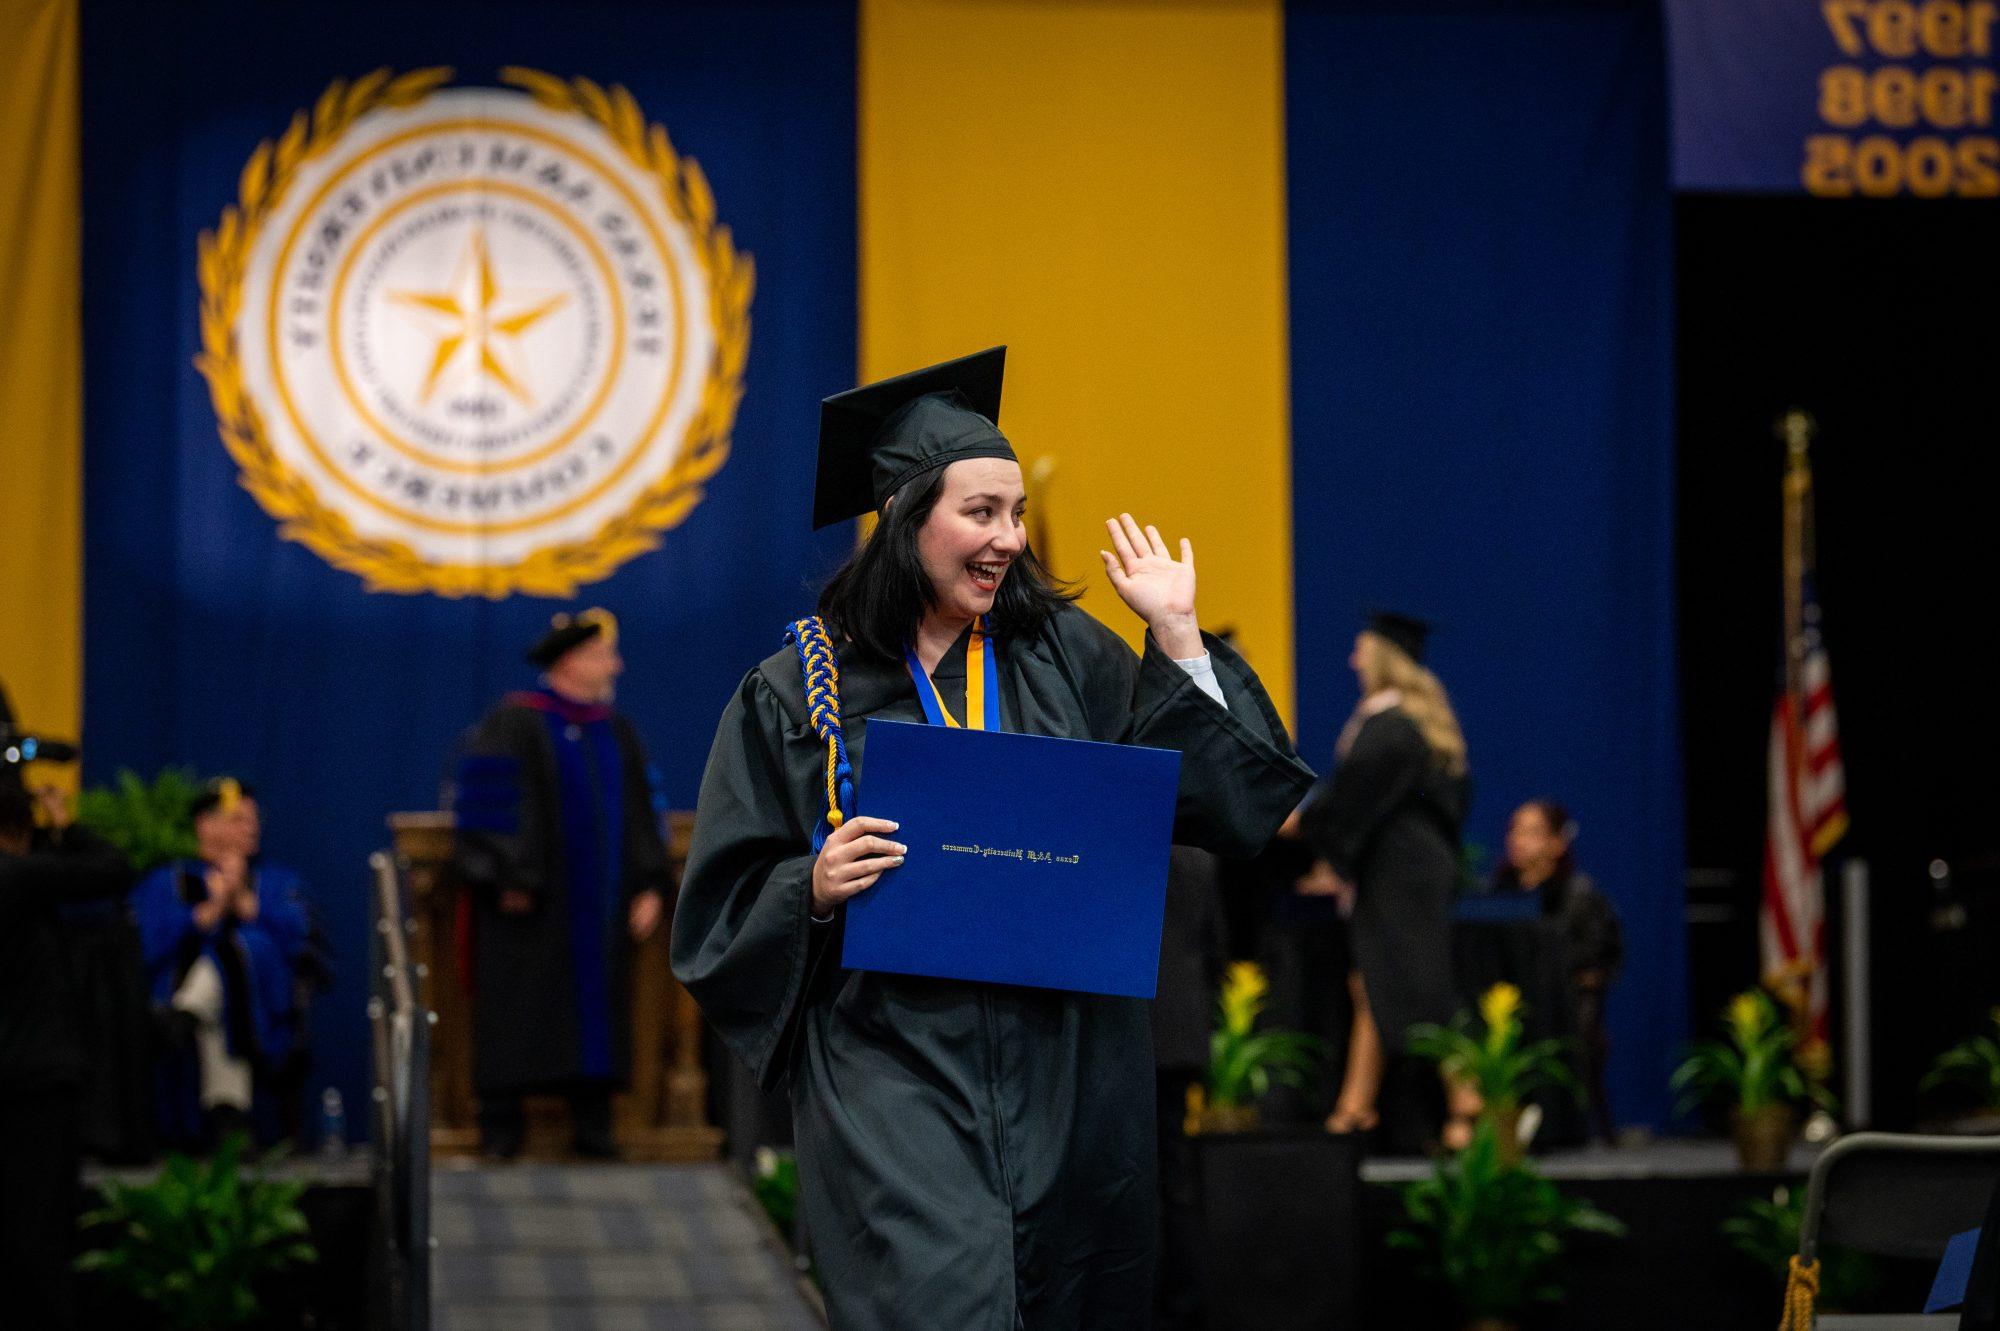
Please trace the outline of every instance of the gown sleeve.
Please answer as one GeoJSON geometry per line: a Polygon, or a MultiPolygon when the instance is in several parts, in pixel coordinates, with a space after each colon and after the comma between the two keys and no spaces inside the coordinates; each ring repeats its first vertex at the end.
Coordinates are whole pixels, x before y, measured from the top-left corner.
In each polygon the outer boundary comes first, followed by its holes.
{"type": "Polygon", "coordinates": [[[282,1060],[295,1046],[296,970],[309,938],[310,920],[301,882],[288,872],[259,873],[257,918],[238,922],[233,933],[246,966],[251,1029],[259,1054],[274,1063],[282,1060]]]}
{"type": "Polygon", "coordinates": [[[1571,960],[1573,970],[1598,970],[1607,984],[1614,979],[1622,965],[1624,953],[1620,924],[1614,905],[1588,877],[1579,875],[1580,881],[1573,885],[1572,921],[1570,929],[1574,954],[1571,960]]]}
{"type": "Polygon", "coordinates": [[[1234,859],[1258,855],[1313,783],[1313,773],[1297,757],[1288,734],[1255,673],[1232,649],[1207,633],[1202,636],[1227,705],[1218,704],[1147,634],[1143,655],[1135,655],[1115,634],[1078,610],[1061,616],[1061,630],[1070,645],[1065,655],[1079,664],[1079,679],[1094,737],[1108,741],[1177,750],[1182,756],[1173,840],[1234,859]]]}
{"type": "Polygon", "coordinates": [[[177,887],[178,864],[170,864],[151,871],[132,891],[131,907],[139,933],[144,959],[149,975],[156,975],[164,963],[177,956],[184,943],[195,931],[191,907],[181,900],[177,887]]]}
{"type": "Polygon", "coordinates": [[[1420,784],[1427,759],[1421,735],[1399,714],[1385,711],[1365,721],[1331,777],[1316,790],[1301,814],[1301,828],[1307,842],[1344,878],[1354,882],[1360,861],[1375,833],[1420,784]]]}
{"type": "Polygon", "coordinates": [[[502,706],[481,723],[458,766],[455,805],[454,870],[460,882],[491,895],[508,889],[537,895],[541,887],[544,832],[534,814],[529,788],[534,780],[538,718],[523,708],[502,706]]]}
{"type": "Polygon", "coordinates": [[[310,924],[300,882],[291,875],[274,875],[268,886],[261,881],[258,886],[258,913],[254,920],[238,923],[237,931],[259,960],[282,967],[289,973],[306,947],[310,924]]]}
{"type": "Polygon", "coordinates": [[[791,1042],[817,965],[832,931],[811,922],[811,874],[815,858],[785,764],[786,717],[776,695],[759,672],[752,671],[725,710],[709,756],[699,794],[695,827],[672,926],[670,958],[673,972],[700,1005],[712,1028],[746,1063],[762,1087],[775,1088],[789,1067],[791,1042]]]}

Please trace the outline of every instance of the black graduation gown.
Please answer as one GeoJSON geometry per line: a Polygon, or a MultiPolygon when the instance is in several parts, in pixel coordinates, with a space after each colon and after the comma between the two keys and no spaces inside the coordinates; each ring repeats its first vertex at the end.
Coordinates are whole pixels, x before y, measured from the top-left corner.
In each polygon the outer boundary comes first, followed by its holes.
{"type": "Polygon", "coordinates": [[[1161,959],[1152,1019],[1156,1061],[1160,1069],[1191,1073],[1207,1067],[1211,1035],[1215,1027],[1218,981],[1227,960],[1222,887],[1222,862],[1208,852],[1177,844],[1171,851],[1162,932],[1161,959]]]}
{"type": "Polygon", "coordinates": [[[1405,1051],[1413,1023],[1447,1023],[1459,1007],[1453,981],[1451,915],[1460,869],[1460,831],[1469,792],[1468,779],[1446,775],[1439,767],[1413,720],[1393,706],[1364,720],[1333,775],[1315,793],[1300,816],[1305,839],[1357,890],[1350,931],[1352,951],[1386,1050],[1392,1057],[1405,1051]]]}
{"type": "Polygon", "coordinates": [[[615,713],[595,725],[609,725],[615,764],[601,762],[588,725],[579,727],[574,755],[593,793],[617,789],[616,810],[586,799],[582,818],[566,807],[559,760],[545,712],[509,699],[480,722],[460,764],[455,869],[470,897],[469,966],[473,986],[474,1084],[479,1094],[499,1096],[592,1083],[626,1084],[630,1077],[630,937],[626,922],[630,900],[644,890],[672,891],[669,863],[652,802],[646,755],[632,722],[615,713]],[[570,869],[579,850],[600,860],[616,850],[620,867],[597,880],[602,898],[594,918],[581,922],[572,908],[570,869]],[[530,913],[515,915],[498,909],[499,893],[511,888],[534,898],[530,913]],[[606,845],[615,819],[617,845],[606,845]]]}
{"type": "MultiPolygon", "coordinates": [[[[724,713],[707,766],[673,935],[672,964],[715,1028],[767,1087],[790,1077],[807,1233],[835,1328],[1113,1328],[1151,1324],[1157,1217],[1153,1059],[1145,1000],[849,971],[838,965],[841,925],[810,921],[811,832],[824,810],[825,747],[809,727],[796,655],[788,646],[751,671],[724,713]]],[[[1175,839],[1235,856],[1255,853],[1311,784],[1254,673],[1226,646],[1207,641],[1230,710],[1219,708],[1149,639],[1143,659],[1084,612],[1065,606],[1031,639],[997,643],[1004,728],[1018,732],[1168,747],[1184,753],[1175,839]]],[[[864,778],[867,719],[923,720],[905,665],[873,660],[849,646],[839,651],[842,710],[851,757],[864,778]]],[[[964,646],[951,650],[932,677],[947,708],[963,707],[964,646]]]]}

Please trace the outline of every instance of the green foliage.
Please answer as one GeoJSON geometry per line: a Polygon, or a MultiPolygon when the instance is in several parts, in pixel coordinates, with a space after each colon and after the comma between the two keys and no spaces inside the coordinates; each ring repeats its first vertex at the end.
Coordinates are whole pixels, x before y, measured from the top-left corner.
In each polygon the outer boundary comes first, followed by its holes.
{"type": "Polygon", "coordinates": [[[113,786],[88,788],[79,795],[77,813],[78,822],[94,830],[120,849],[140,873],[196,853],[191,808],[203,788],[191,770],[184,768],[166,768],[149,784],[130,770],[120,769],[113,786]]]}
{"type": "Polygon", "coordinates": [[[1389,1246],[1421,1253],[1424,1276],[1444,1282],[1468,1317],[1512,1317],[1538,1302],[1551,1302],[1562,1298],[1561,1268],[1571,1235],[1588,1232],[1619,1236],[1625,1232],[1622,1223],[1581,1200],[1569,1198],[1528,1163],[1509,1163],[1501,1152],[1497,1125],[1482,1117],[1463,1152],[1438,1160],[1431,1176],[1403,1186],[1402,1199],[1408,1224],[1389,1234],[1389,1246]]]}
{"type": "Polygon", "coordinates": [[[169,1156],[155,1182],[138,1187],[109,1181],[105,1186],[105,1205],[80,1219],[86,1230],[104,1226],[114,1231],[111,1245],[84,1253],[75,1264],[152,1306],[170,1331],[213,1331],[255,1325],[262,1312],[259,1287],[298,1265],[318,1260],[298,1203],[306,1184],[246,1176],[240,1167],[247,1139],[235,1133],[206,1164],[178,1154],[169,1156]]]}
{"type": "MultiPolygon", "coordinates": [[[[1769,1199],[1748,1199],[1720,1228],[1734,1248],[1765,1271],[1781,1288],[1787,1277],[1790,1258],[1798,1253],[1804,1210],[1804,1191],[1780,1186],[1769,1199]]],[[[1881,1268],[1864,1254],[1827,1247],[1821,1251],[1820,1305],[1823,1309],[1854,1310],[1881,1284],[1881,1268]]]]}
{"type": "Polygon", "coordinates": [[[1413,1054],[1435,1061],[1450,1080],[1473,1084],[1483,1100],[1482,1115],[1495,1115],[1515,1109],[1527,1095],[1547,1086],[1562,1086],[1581,1097],[1581,1091],[1563,1057],[1566,1041],[1551,1038],[1523,1046],[1520,992],[1513,984],[1495,984],[1479,999],[1479,1031],[1475,1031],[1473,1014],[1460,1011],[1448,1027],[1427,1023],[1412,1028],[1410,1047],[1413,1054]]]}
{"type": "MultiPolygon", "coordinates": [[[[1928,1093],[1951,1085],[1972,1091],[1977,1096],[1979,1107],[1986,1110],[2000,1110],[2000,1041],[1992,1034],[1983,1034],[1969,1039],[1947,1051],[1938,1058],[1920,1084],[1920,1089],[1928,1093]]],[[[2000,1006],[1990,1012],[1990,1020],[1996,1033],[2000,1033],[2000,1006]]]]}
{"type": "Polygon", "coordinates": [[[1471,895],[1479,892],[1486,875],[1484,867],[1491,853],[1485,843],[1467,842],[1461,848],[1458,869],[1458,890],[1460,895],[1471,895]]]}
{"type": "Polygon", "coordinates": [[[758,1149],[755,1160],[756,1174],[752,1187],[753,1194],[788,1243],[794,1240],[799,1190],[798,1168],[795,1155],[789,1151],[780,1152],[767,1147],[758,1149]]]}
{"type": "Polygon", "coordinates": [[[1745,1116],[1773,1104],[1795,1104],[1809,1100],[1831,1107],[1831,1099],[1823,1088],[1809,1082],[1796,1062],[1796,1036],[1769,995],[1759,988],[1735,996],[1725,1014],[1726,1039],[1697,1041],[1670,1080],[1673,1088],[1681,1093],[1680,1108],[1684,1110],[1699,1102],[1729,1103],[1745,1116]]]}
{"type": "Polygon", "coordinates": [[[1211,1038],[1209,1068],[1204,1082],[1202,1102],[1209,1106],[1235,1106],[1251,1102],[1267,1093],[1273,1075],[1288,1085],[1299,1086],[1318,1067],[1322,1054],[1321,1041],[1304,1033],[1285,1030],[1254,1030],[1268,985],[1260,967],[1248,962],[1232,962],[1221,984],[1218,1002],[1219,1024],[1211,1038]]]}

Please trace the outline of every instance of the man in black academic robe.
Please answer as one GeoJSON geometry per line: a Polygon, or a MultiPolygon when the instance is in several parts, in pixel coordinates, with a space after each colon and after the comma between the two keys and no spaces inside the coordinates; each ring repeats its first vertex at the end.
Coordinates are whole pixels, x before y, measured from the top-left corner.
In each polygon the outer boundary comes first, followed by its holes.
{"type": "Polygon", "coordinates": [[[22,784],[0,782],[0,1295],[8,1325],[54,1329],[71,1325],[75,1314],[69,1276],[80,1158],[77,1134],[85,1058],[59,908],[65,902],[112,898],[130,886],[131,872],[125,858],[106,841],[70,823],[66,804],[52,792],[37,793],[50,825],[36,830],[30,797],[22,784]]]}
{"type": "Polygon", "coordinates": [[[561,617],[527,657],[545,672],[542,688],[508,695],[479,725],[458,768],[456,868],[461,884],[461,957],[474,997],[474,1087],[481,1100],[482,1146],[501,1159],[518,1154],[524,1141],[523,1093],[562,1092],[571,1100],[576,1150],[587,1157],[612,1157],[609,1096],[630,1078],[630,966],[633,948],[656,929],[672,882],[644,748],[633,724],[609,706],[613,683],[621,668],[612,616],[596,610],[561,617]]]}

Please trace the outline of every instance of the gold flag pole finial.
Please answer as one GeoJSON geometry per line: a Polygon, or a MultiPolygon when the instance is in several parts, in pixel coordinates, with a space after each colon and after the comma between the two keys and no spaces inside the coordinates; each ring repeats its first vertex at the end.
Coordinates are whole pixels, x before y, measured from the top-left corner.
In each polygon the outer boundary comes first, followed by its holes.
{"type": "Polygon", "coordinates": [[[1817,432],[1817,424],[1813,417],[1801,408],[1794,407],[1785,412],[1775,425],[1774,433],[1786,443],[1790,456],[1795,462],[1804,458],[1813,437],[1817,432]]]}

